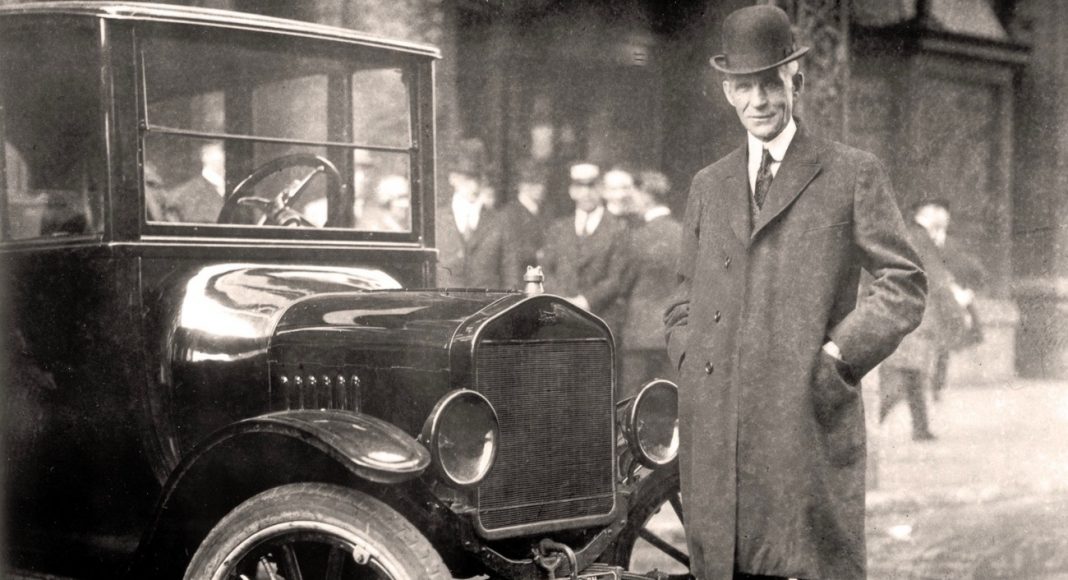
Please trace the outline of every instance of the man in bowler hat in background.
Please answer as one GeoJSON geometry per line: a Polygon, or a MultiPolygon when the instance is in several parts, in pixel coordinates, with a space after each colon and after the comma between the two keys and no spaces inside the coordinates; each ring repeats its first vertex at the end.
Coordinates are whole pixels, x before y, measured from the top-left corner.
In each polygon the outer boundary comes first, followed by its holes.
{"type": "Polygon", "coordinates": [[[711,59],[713,67],[724,74],[723,91],[747,132],[739,148],[693,177],[684,221],[677,276],[679,285],[665,316],[671,360],[680,371],[680,479],[692,574],[700,580],[743,578],[864,579],[865,427],[859,381],[918,324],[924,311],[926,277],[911,245],[883,165],[871,154],[815,136],[794,119],[794,106],[804,84],[798,61],[808,49],[795,47],[788,18],[777,6],[757,5],[734,11],[723,23],[723,53],[711,59]],[[862,268],[871,275],[872,282],[861,296],[857,286],[862,268]]]}
{"type": "Polygon", "coordinates": [[[541,163],[532,159],[523,159],[516,168],[516,198],[500,210],[504,229],[508,234],[506,242],[507,251],[512,254],[514,260],[525,273],[525,267],[539,264],[538,252],[544,243],[546,230],[550,223],[545,206],[546,188],[546,167],[541,163]]]}
{"type": "Polygon", "coordinates": [[[484,170],[484,149],[480,140],[468,139],[461,143],[456,161],[449,170],[448,181],[453,191],[450,203],[438,207],[436,215],[436,240],[439,253],[437,268],[437,285],[441,287],[462,287],[499,289],[518,288],[522,283],[520,268],[515,256],[506,249],[507,233],[494,210],[485,206],[480,194],[484,170]]]}

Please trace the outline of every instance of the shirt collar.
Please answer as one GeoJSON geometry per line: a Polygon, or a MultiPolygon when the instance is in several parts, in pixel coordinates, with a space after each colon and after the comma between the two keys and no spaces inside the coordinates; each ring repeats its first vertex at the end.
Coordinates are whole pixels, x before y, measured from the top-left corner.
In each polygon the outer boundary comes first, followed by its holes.
{"type": "Polygon", "coordinates": [[[795,121],[792,117],[787,126],[775,137],[766,143],[748,132],[748,142],[749,160],[755,160],[759,166],[763,148],[767,148],[773,158],[774,162],[781,162],[787,151],[797,131],[797,126],[795,121]]]}
{"type": "Polygon", "coordinates": [[[599,225],[605,212],[604,204],[599,206],[593,210],[587,213],[582,210],[576,208],[576,214],[575,218],[576,224],[576,231],[578,231],[579,224],[585,222],[585,231],[587,235],[594,233],[599,225]]]}
{"type": "Polygon", "coordinates": [[[647,211],[643,216],[643,218],[646,223],[651,222],[658,218],[670,215],[672,210],[666,206],[657,206],[647,211]]]}
{"type": "Polygon", "coordinates": [[[202,177],[212,185],[220,195],[225,195],[225,181],[223,177],[207,167],[203,167],[201,173],[202,177]]]}
{"type": "Polygon", "coordinates": [[[540,209],[539,205],[533,200],[526,196],[521,193],[517,194],[517,199],[530,213],[534,215],[538,215],[540,209]]]}
{"type": "Polygon", "coordinates": [[[461,195],[454,195],[452,201],[452,208],[454,215],[457,219],[458,223],[468,223],[476,221],[482,210],[482,203],[481,198],[471,202],[461,195]]]}

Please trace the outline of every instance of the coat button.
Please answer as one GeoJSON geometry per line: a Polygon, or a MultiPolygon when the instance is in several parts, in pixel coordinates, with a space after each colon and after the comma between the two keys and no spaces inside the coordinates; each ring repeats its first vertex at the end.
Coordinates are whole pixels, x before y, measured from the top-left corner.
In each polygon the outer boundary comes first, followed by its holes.
{"type": "Polygon", "coordinates": [[[731,264],[732,260],[732,258],[728,256],[725,260],[724,262],[724,266],[725,270],[727,267],[728,269],[731,264]]]}
{"type": "Polygon", "coordinates": [[[706,362],[704,369],[706,373],[706,374],[711,375],[714,371],[714,367],[712,363],[710,362],[706,362]]]}
{"type": "Polygon", "coordinates": [[[714,322],[718,323],[721,319],[721,312],[717,310],[717,311],[714,312],[713,317],[714,322]]]}

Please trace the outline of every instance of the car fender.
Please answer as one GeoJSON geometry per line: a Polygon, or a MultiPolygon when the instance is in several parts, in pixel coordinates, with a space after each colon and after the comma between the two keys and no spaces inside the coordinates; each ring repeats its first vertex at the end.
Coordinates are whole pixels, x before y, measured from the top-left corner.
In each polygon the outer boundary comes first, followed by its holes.
{"type": "Polygon", "coordinates": [[[397,483],[418,477],[426,470],[431,460],[429,451],[413,437],[394,425],[376,417],[342,410],[289,410],[270,413],[241,420],[217,432],[205,443],[193,450],[176,472],[175,477],[180,479],[192,464],[212,453],[214,449],[240,438],[264,434],[299,440],[329,456],[359,478],[378,483],[397,483]]]}
{"type": "Polygon", "coordinates": [[[315,481],[345,485],[378,487],[399,484],[420,476],[431,463],[430,452],[412,436],[386,421],[369,415],[337,410],[290,410],[270,413],[237,421],[218,431],[190,452],[168,480],[150,526],[142,539],[133,565],[134,575],[163,578],[185,566],[186,560],[215,522],[244,500],[270,488],[299,481],[315,481]]]}

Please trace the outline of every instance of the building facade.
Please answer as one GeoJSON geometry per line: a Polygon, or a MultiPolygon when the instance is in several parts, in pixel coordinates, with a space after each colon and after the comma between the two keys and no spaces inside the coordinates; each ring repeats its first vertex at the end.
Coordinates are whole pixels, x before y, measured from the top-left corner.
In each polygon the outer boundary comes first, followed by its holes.
{"type": "MultiPolygon", "coordinates": [[[[1060,32],[1068,23],[1068,8],[1053,0],[776,0],[793,18],[800,41],[813,49],[804,61],[806,88],[799,111],[804,123],[819,132],[874,152],[887,164],[903,209],[924,198],[948,198],[955,214],[951,235],[980,259],[989,276],[981,296],[992,332],[984,353],[986,378],[1014,372],[1035,377],[1068,377],[1068,130],[1068,108],[1058,90],[1068,83],[1068,43],[1060,32]]],[[[185,3],[301,19],[436,45],[444,54],[436,73],[439,184],[461,140],[478,137],[485,145],[488,178],[502,201],[511,198],[518,161],[532,156],[550,167],[549,211],[569,211],[564,168],[576,160],[665,171],[675,184],[671,204],[681,211],[691,175],[741,144],[742,130],[721,94],[720,79],[708,66],[708,57],[718,52],[719,26],[727,14],[752,0],[306,0],[191,0],[185,3]]]]}

